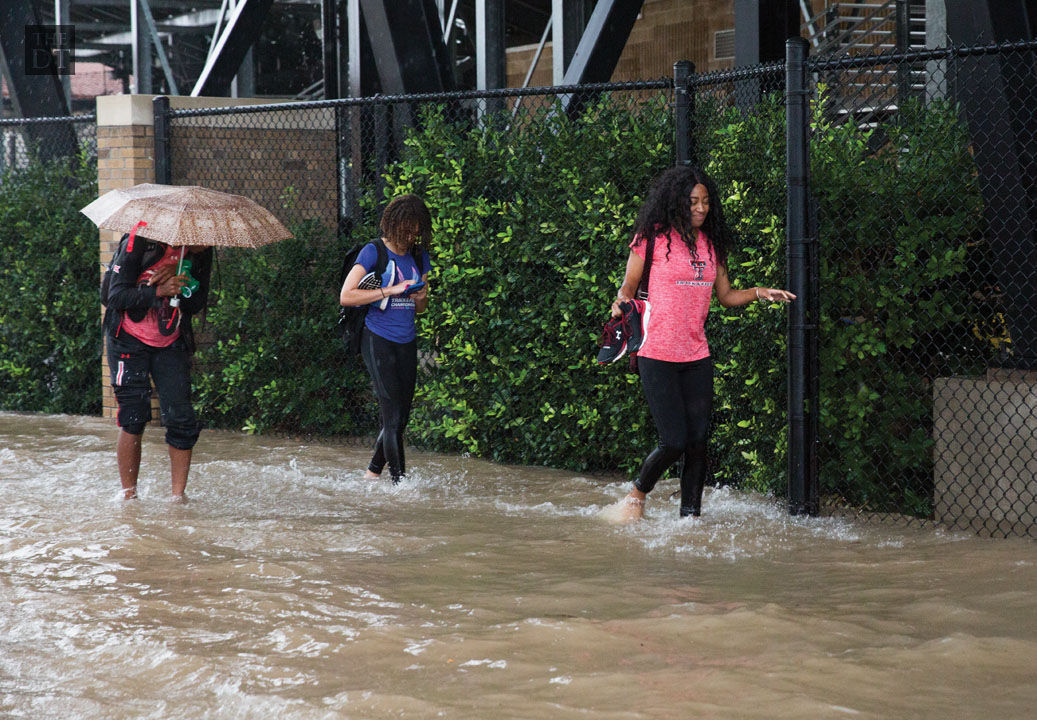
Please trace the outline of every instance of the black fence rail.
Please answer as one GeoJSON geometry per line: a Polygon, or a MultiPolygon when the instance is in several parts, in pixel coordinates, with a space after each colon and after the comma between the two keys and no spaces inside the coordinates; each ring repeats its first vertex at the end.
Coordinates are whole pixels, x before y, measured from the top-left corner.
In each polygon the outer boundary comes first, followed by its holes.
{"type": "Polygon", "coordinates": [[[589,361],[592,339],[620,279],[629,227],[649,179],[668,164],[692,160],[716,177],[741,246],[730,262],[735,284],[791,286],[801,298],[788,315],[763,306],[712,315],[708,331],[718,371],[712,469],[716,482],[786,494],[793,512],[851,512],[862,517],[938,523],[998,536],[1034,536],[1037,417],[1034,362],[1037,270],[1034,254],[1034,43],[896,53],[831,60],[807,57],[804,45],[791,42],[789,62],[701,75],[679,63],[674,79],[651,83],[349,100],[161,113],[168,124],[169,180],[240,192],[265,203],[296,230],[298,240],[257,253],[224,254],[198,394],[211,425],[370,437],[377,424],[360,361],[344,357],[331,336],[340,257],[350,244],[373,237],[380,208],[394,193],[423,193],[436,215],[432,306],[421,327],[425,357],[411,440],[434,449],[476,452],[502,460],[631,473],[653,433],[630,377],[606,376],[589,361]]]}

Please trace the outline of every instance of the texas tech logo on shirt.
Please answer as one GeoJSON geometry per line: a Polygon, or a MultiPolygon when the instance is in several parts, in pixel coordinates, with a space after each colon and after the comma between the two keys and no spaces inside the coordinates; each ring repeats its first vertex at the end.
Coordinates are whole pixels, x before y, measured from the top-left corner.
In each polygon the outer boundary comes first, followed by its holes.
{"type": "Polygon", "coordinates": [[[703,272],[707,266],[708,262],[692,259],[689,262],[694,270],[695,274],[694,280],[699,281],[704,280],[703,272]]]}

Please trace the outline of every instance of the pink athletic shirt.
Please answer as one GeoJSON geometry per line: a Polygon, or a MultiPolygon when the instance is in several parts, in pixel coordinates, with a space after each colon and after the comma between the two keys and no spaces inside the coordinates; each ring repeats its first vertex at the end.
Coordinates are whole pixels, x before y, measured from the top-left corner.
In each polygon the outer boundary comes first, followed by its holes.
{"type": "MultiPolygon", "coordinates": [[[[648,297],[651,308],[646,341],[637,354],[647,358],[672,362],[688,362],[708,357],[710,353],[704,329],[716,276],[716,260],[708,238],[699,230],[696,245],[697,258],[693,256],[677,232],[670,231],[669,256],[667,258],[667,233],[655,237],[653,258],[650,270],[648,297]]],[[[644,260],[647,243],[640,235],[631,242],[630,248],[644,260]]]]}
{"type": "MultiPolygon", "coordinates": [[[[180,330],[176,329],[171,335],[162,335],[158,328],[158,312],[156,308],[150,308],[142,321],[134,322],[129,318],[128,314],[124,315],[122,328],[132,336],[152,347],[168,347],[180,337],[180,330]]],[[[140,284],[146,282],[151,276],[153,272],[166,265],[176,265],[180,261],[182,247],[167,246],[166,250],[162,258],[141,274],[136,283],[140,284]]]]}

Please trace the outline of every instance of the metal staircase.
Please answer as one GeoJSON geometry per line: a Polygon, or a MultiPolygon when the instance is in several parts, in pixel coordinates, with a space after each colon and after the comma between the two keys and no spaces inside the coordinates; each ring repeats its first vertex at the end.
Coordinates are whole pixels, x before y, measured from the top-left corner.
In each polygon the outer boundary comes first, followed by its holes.
{"type": "MultiPolygon", "coordinates": [[[[833,58],[845,56],[869,56],[926,47],[925,0],[887,0],[868,2],[833,2],[812,17],[806,17],[802,25],[803,34],[811,44],[812,57],[833,58]]],[[[924,64],[888,63],[871,67],[836,70],[822,73],[818,80],[828,85],[830,110],[853,119],[858,123],[870,123],[891,112],[907,97],[924,95],[928,76],[924,64]]]]}

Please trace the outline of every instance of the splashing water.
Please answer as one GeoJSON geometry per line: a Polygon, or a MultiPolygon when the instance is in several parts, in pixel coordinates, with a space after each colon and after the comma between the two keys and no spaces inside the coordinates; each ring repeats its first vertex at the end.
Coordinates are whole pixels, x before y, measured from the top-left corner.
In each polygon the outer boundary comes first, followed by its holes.
{"type": "Polygon", "coordinates": [[[935,530],[907,530],[858,525],[844,519],[789,517],[776,499],[707,488],[701,518],[678,519],[673,480],[659,484],[640,523],[613,526],[598,516],[626,493],[627,485],[540,468],[503,467],[475,459],[408,452],[411,475],[400,485],[362,479],[366,450],[215,432],[204,433],[195,453],[186,506],[168,504],[168,461],[156,427],[146,432],[139,502],[121,502],[114,459],[115,427],[99,419],[0,413],[0,468],[5,500],[0,523],[0,717],[155,718],[582,718],[1029,717],[1037,695],[1032,670],[1037,653],[1035,552],[1032,541],[987,540],[935,530]]]}

